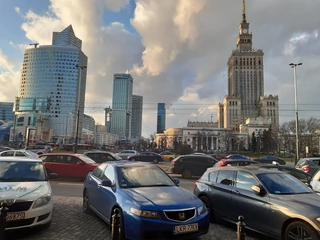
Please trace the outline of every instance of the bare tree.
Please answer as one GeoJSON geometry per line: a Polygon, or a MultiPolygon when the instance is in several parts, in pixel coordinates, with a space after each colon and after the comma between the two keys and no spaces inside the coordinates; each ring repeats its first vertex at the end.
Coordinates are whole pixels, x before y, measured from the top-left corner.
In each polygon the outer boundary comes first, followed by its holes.
{"type": "Polygon", "coordinates": [[[222,137],[220,138],[223,143],[225,147],[225,151],[228,152],[232,149],[232,143],[233,135],[231,130],[225,130],[223,134],[219,135],[222,137]]]}

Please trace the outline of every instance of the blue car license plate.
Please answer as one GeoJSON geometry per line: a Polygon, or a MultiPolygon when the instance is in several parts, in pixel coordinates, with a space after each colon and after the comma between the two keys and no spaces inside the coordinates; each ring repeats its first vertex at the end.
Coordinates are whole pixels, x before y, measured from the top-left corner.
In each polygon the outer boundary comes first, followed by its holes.
{"type": "Polygon", "coordinates": [[[197,232],[198,230],[198,223],[194,223],[194,224],[181,225],[175,226],[173,231],[174,235],[188,233],[193,232],[197,232]]]}

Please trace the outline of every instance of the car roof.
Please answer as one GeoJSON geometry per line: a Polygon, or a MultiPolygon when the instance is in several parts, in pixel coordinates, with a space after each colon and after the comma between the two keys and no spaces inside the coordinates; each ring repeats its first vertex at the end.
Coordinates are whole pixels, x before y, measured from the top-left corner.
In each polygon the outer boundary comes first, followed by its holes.
{"type": "MultiPolygon", "coordinates": [[[[213,171],[230,170],[235,171],[244,170],[250,172],[254,174],[265,173],[273,172],[276,173],[276,172],[279,173],[279,171],[271,168],[266,168],[262,167],[259,165],[253,164],[255,165],[239,166],[226,166],[222,168],[212,167],[213,168],[208,168],[209,171],[213,171]]],[[[280,173],[285,173],[281,171],[280,173]]]]}
{"type": "Polygon", "coordinates": [[[104,164],[113,165],[119,167],[142,167],[147,166],[158,167],[152,163],[144,162],[134,161],[134,162],[126,160],[121,160],[119,161],[109,161],[104,163],[104,164]]]}
{"type": "Polygon", "coordinates": [[[91,150],[89,151],[84,152],[84,154],[91,153],[113,153],[111,152],[100,150],[91,150]]]}
{"type": "Polygon", "coordinates": [[[80,154],[76,153],[78,154],[74,153],[47,153],[39,155],[42,156],[53,156],[57,155],[72,156],[81,156],[84,154],[80,154]]]}
{"type": "Polygon", "coordinates": [[[40,159],[31,158],[21,157],[8,157],[4,156],[0,158],[0,162],[8,161],[23,162],[42,162],[42,160],[40,159]]]}

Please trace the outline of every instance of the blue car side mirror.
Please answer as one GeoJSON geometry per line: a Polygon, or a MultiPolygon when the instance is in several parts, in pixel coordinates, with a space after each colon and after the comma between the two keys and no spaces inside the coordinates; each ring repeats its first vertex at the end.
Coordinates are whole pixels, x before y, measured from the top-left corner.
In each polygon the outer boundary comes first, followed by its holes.
{"type": "Polygon", "coordinates": [[[173,178],[174,183],[177,185],[179,185],[180,181],[179,179],[175,178],[173,178]]]}
{"type": "Polygon", "coordinates": [[[105,179],[103,180],[102,180],[100,185],[106,187],[112,187],[112,183],[109,179],[105,179]]]}

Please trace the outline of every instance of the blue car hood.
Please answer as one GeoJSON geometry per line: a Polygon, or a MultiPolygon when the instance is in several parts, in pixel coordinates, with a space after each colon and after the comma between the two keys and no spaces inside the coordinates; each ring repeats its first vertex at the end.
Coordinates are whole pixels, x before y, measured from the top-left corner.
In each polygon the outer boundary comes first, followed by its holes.
{"type": "Polygon", "coordinates": [[[124,189],[124,192],[131,197],[141,206],[147,207],[151,210],[156,209],[160,209],[164,207],[167,209],[176,209],[177,207],[182,208],[193,207],[202,205],[201,200],[197,198],[197,197],[186,190],[185,189],[173,186],[174,187],[152,187],[132,188],[124,189]]]}

